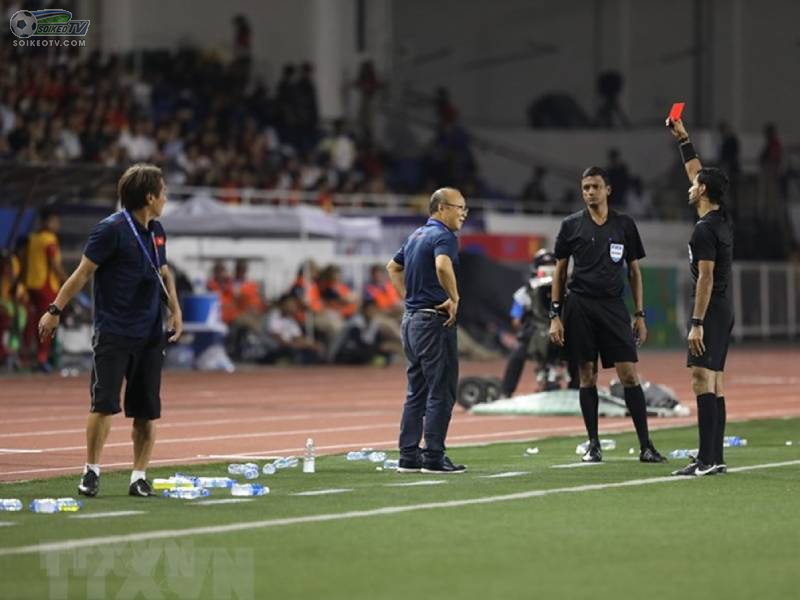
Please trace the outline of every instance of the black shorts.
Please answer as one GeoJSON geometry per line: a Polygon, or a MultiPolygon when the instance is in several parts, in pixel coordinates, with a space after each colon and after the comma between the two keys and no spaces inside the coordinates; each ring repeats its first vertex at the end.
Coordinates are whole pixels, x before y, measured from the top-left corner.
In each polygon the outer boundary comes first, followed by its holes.
{"type": "Polygon", "coordinates": [[[593,298],[571,293],[566,296],[563,312],[563,320],[565,332],[565,345],[562,352],[562,358],[580,363],[593,362],[600,356],[603,368],[610,368],[619,362],[638,362],[638,357],[629,314],[623,298],[593,298]]]}
{"type": "Polygon", "coordinates": [[[115,414],[120,412],[120,393],[123,377],[126,381],[124,406],[126,417],[154,420],[159,418],[161,410],[160,393],[161,374],[166,343],[166,336],[147,338],[135,338],[104,332],[96,332],[93,341],[93,363],[90,388],[92,413],[115,414]]]}
{"type": "MultiPolygon", "coordinates": [[[[705,352],[700,356],[694,356],[687,350],[687,367],[700,367],[718,372],[723,372],[734,322],[733,304],[727,299],[716,298],[712,296],[704,317],[703,334],[703,342],[705,346],[705,352]]],[[[691,321],[687,325],[687,334],[691,327],[691,321]]]]}

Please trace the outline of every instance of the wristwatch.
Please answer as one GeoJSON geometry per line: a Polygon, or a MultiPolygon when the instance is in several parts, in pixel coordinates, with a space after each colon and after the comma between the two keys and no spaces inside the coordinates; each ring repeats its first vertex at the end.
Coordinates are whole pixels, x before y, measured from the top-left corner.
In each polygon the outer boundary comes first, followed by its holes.
{"type": "Polygon", "coordinates": [[[62,310],[56,305],[54,304],[50,304],[47,308],[47,313],[48,313],[55,316],[59,316],[62,314],[62,310]]]}
{"type": "Polygon", "coordinates": [[[704,323],[703,319],[692,317],[691,322],[692,326],[698,326],[702,327],[704,323]]]}
{"type": "Polygon", "coordinates": [[[639,311],[636,311],[633,316],[637,318],[640,318],[645,319],[646,317],[644,309],[639,311]]]}
{"type": "Polygon", "coordinates": [[[557,317],[561,316],[561,302],[552,302],[551,305],[548,316],[550,320],[552,320],[557,317]]]}

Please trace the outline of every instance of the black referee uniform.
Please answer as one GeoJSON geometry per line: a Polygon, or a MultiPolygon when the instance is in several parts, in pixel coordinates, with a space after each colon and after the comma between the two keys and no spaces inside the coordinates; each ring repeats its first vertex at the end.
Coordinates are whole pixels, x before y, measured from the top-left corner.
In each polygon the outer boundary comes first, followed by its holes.
{"type": "MultiPolygon", "coordinates": [[[[630,318],[624,300],[627,263],[644,258],[645,252],[636,224],[630,217],[609,208],[606,223],[598,225],[592,218],[587,208],[567,217],[562,223],[555,244],[556,259],[573,259],[574,266],[563,308],[564,339],[563,358],[583,365],[596,362],[599,356],[605,369],[620,363],[639,361],[630,318]]],[[[640,459],[644,462],[659,462],[663,459],[654,448],[649,438],[645,399],[640,385],[624,387],[625,401],[635,426],[641,449],[640,459]]],[[[579,393],[581,408],[590,441],[590,448],[583,460],[594,461],[601,460],[598,435],[598,398],[596,385],[591,387],[581,387],[579,393]]]]}
{"type": "MultiPolygon", "coordinates": [[[[713,261],[713,284],[710,300],[703,319],[703,343],[705,347],[703,354],[696,356],[689,351],[687,355],[687,367],[697,367],[723,373],[734,322],[732,286],[733,224],[724,209],[710,210],[695,225],[688,248],[692,282],[692,307],[696,296],[699,271],[699,261],[713,261]]],[[[725,396],[708,393],[697,397],[699,425],[701,429],[699,454],[698,459],[706,465],[716,465],[718,469],[725,466],[723,446],[726,419],[725,396]],[[712,410],[705,409],[712,406],[712,410]]],[[[692,327],[691,320],[687,325],[687,333],[692,327]]]]}

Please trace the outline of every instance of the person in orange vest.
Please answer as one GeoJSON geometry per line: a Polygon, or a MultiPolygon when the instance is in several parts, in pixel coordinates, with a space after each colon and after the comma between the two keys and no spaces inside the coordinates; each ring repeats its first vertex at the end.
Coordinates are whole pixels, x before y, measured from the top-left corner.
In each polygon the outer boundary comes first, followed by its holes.
{"type": "Polygon", "coordinates": [[[42,316],[47,312],[48,306],[54,302],[61,284],[66,278],[62,265],[59,240],[57,234],[60,227],[60,219],[56,211],[50,207],[44,207],[39,214],[39,229],[29,236],[24,265],[23,280],[29,295],[31,313],[26,338],[28,345],[36,347],[36,368],[44,372],[50,372],[52,368],[49,362],[52,340],[51,336],[40,340],[36,334],[36,326],[42,316]]]}
{"type": "Polygon", "coordinates": [[[318,283],[321,297],[325,307],[337,313],[344,319],[348,318],[354,314],[359,306],[356,298],[352,291],[346,284],[341,281],[341,271],[339,267],[335,265],[329,265],[319,274],[318,283]]]}

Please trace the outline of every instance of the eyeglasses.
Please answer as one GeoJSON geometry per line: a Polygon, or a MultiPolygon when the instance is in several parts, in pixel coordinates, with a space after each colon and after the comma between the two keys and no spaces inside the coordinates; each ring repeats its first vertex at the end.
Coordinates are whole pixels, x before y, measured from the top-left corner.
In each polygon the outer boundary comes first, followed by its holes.
{"type": "Polygon", "coordinates": [[[461,213],[463,213],[465,217],[469,214],[469,209],[464,206],[458,205],[453,204],[445,202],[441,202],[441,204],[450,207],[458,209],[461,213]]]}

